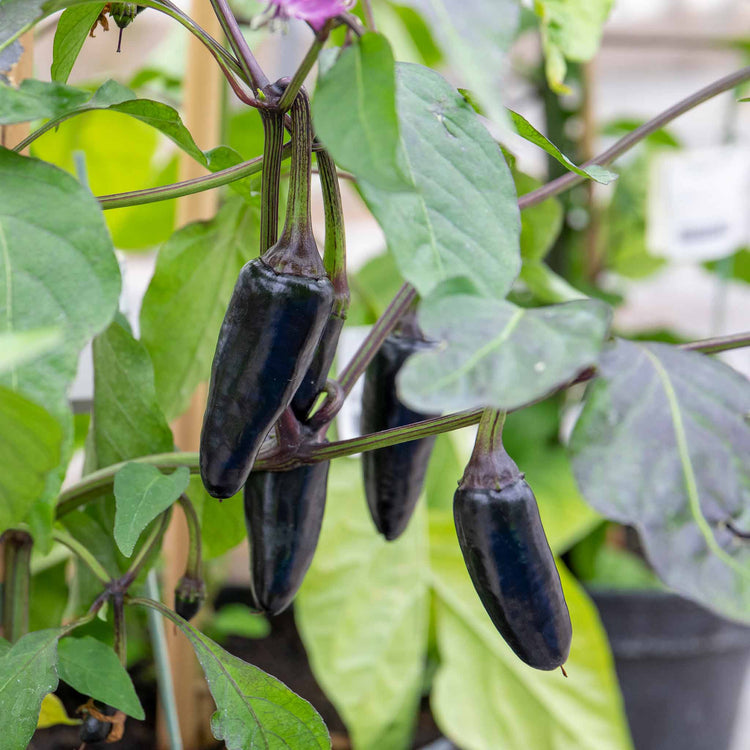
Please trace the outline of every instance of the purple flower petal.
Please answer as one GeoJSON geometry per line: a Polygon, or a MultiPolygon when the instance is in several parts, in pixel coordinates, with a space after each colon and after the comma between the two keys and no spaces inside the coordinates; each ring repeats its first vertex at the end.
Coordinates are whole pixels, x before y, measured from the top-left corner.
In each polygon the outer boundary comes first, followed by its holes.
{"type": "Polygon", "coordinates": [[[348,7],[352,4],[351,0],[270,0],[271,4],[277,7],[277,14],[286,17],[292,17],[307,21],[316,30],[320,30],[328,19],[332,18],[346,11],[348,7]]]}

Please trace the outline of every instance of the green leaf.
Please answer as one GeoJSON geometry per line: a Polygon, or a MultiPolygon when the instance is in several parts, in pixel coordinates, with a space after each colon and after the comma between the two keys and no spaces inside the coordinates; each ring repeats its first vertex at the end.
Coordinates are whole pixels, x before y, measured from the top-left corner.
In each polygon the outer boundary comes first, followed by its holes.
{"type": "Polygon", "coordinates": [[[181,466],[171,474],[164,475],[154,466],[129,462],[115,474],[114,489],[116,508],[114,538],[123,554],[130,556],[140,535],[150,522],[173,504],[186,489],[189,481],[189,469],[181,466]]]}
{"type": "Polygon", "coordinates": [[[424,296],[442,281],[456,277],[468,278],[480,294],[501,299],[507,294],[520,268],[519,245],[520,221],[514,184],[499,148],[467,102],[437,73],[417,65],[399,64],[397,68],[397,104],[401,136],[399,159],[416,188],[410,193],[393,193],[360,180],[359,187],[365,201],[385,233],[390,248],[404,277],[424,296]]]}
{"type": "Polygon", "coordinates": [[[245,748],[263,748],[269,750],[284,750],[294,748],[303,748],[313,750],[330,750],[331,744],[327,729],[317,711],[307,702],[292,692],[281,682],[270,675],[230,654],[171,611],[159,608],[160,612],[171,619],[182,631],[190,642],[202,667],[217,708],[211,719],[211,727],[214,737],[225,742],[228,750],[241,750],[245,748]]]}
{"type": "Polygon", "coordinates": [[[560,750],[629,750],[631,746],[616,678],[606,637],[594,607],[563,565],[558,565],[573,627],[573,641],[566,667],[570,679],[566,680],[559,671],[539,672],[522,663],[505,643],[487,616],[466,572],[450,514],[435,514],[430,523],[432,583],[435,594],[437,640],[441,659],[431,695],[431,708],[440,729],[450,738],[468,750],[526,750],[530,748],[554,748],[560,750]]]}
{"type": "Polygon", "coordinates": [[[0,334],[0,373],[6,372],[17,366],[35,359],[53,349],[62,342],[62,331],[55,327],[48,327],[43,329],[32,330],[16,333],[12,332],[0,334]]]}
{"type": "MultiPolygon", "coordinates": [[[[558,237],[563,225],[564,211],[561,202],[555,197],[551,197],[540,203],[525,209],[521,212],[521,224],[520,247],[523,261],[542,260],[547,254],[558,237]]],[[[529,193],[541,186],[542,182],[513,168],[512,173],[519,197],[529,193]]]]}
{"type": "Polygon", "coordinates": [[[744,377],[716,359],[663,344],[619,341],[602,356],[600,376],[592,385],[570,442],[576,478],[587,501],[608,518],[636,526],[650,562],[663,581],[676,591],[727,616],[750,621],[750,550],[746,541],[733,534],[727,523],[745,533],[750,527],[750,435],[750,384],[744,377]]]}
{"type": "Polygon", "coordinates": [[[197,385],[208,378],[219,329],[240,270],[243,264],[257,255],[259,221],[256,207],[237,200],[227,202],[212,221],[194,223],[176,232],[160,251],[154,275],[145,296],[141,312],[142,339],[150,354],[154,365],[158,400],[169,420],[184,412],[197,385]]]}
{"type": "Polygon", "coordinates": [[[2,637],[0,637],[0,658],[4,657],[10,649],[11,645],[9,641],[2,637]]]}
{"type": "Polygon", "coordinates": [[[504,110],[500,93],[503,89],[503,72],[508,66],[507,55],[516,34],[519,18],[519,3],[515,0],[495,0],[491,4],[481,0],[400,0],[418,9],[430,25],[444,53],[460,76],[463,85],[470,86],[475,92],[489,118],[499,124],[507,124],[507,116],[504,110]]]}
{"type": "Polygon", "coordinates": [[[437,294],[423,301],[418,318],[426,336],[440,343],[436,347],[413,355],[404,366],[399,378],[399,389],[403,399],[417,410],[429,413],[489,406],[506,410],[517,408],[546,396],[596,362],[609,326],[610,308],[599,301],[584,300],[546,307],[523,309],[503,300],[491,300],[463,295],[444,296],[437,294]]]}
{"type": "Polygon", "coordinates": [[[104,3],[93,3],[70,8],[64,11],[58,20],[53,43],[53,59],[50,72],[51,80],[62,83],[66,83],[81,49],[93,26],[96,22],[105,5],[104,3]]]}
{"type": "Polygon", "coordinates": [[[361,750],[403,750],[410,747],[422,682],[423,666],[426,652],[429,605],[426,576],[427,562],[426,524],[423,505],[417,510],[406,532],[396,542],[386,542],[376,531],[367,510],[362,486],[360,461],[349,459],[332,462],[324,523],[316,555],[295,602],[295,617],[316,678],[347,725],[354,746],[361,750]]]}
{"type": "Polygon", "coordinates": [[[39,630],[51,627],[57,627],[61,625],[70,594],[69,588],[66,576],[67,567],[67,558],[57,564],[51,565],[38,572],[34,572],[33,567],[29,597],[29,631],[39,630]]]}
{"type": "Polygon", "coordinates": [[[617,179],[617,174],[599,165],[594,164],[587,167],[578,167],[551,142],[522,116],[512,110],[507,110],[520,136],[542,149],[570,171],[580,176],[588,178],[605,185],[617,179]]]}
{"type": "Polygon", "coordinates": [[[243,604],[236,603],[226,605],[213,614],[208,625],[212,637],[218,640],[233,636],[238,637],[255,639],[267,637],[271,631],[270,623],[264,616],[253,611],[247,606],[243,604]]]}
{"type": "Polygon", "coordinates": [[[566,60],[583,62],[591,59],[597,51],[601,36],[602,27],[609,14],[614,0],[535,0],[534,9],[540,21],[543,48],[546,59],[546,73],[550,87],[559,94],[569,91],[563,83],[567,69],[566,60]]]}
{"type": "Polygon", "coordinates": [[[105,703],[141,721],[146,717],[129,675],[111,647],[90,636],[80,638],[65,637],[59,641],[57,670],[60,678],[80,693],[105,703]]]}
{"type": "Polygon", "coordinates": [[[94,372],[93,439],[97,465],[101,467],[145,455],[174,450],[172,433],[156,400],[153,369],[145,346],[136,339],[116,320],[106,331],[95,338],[93,345],[94,372]]]}
{"type": "Polygon", "coordinates": [[[45,82],[30,78],[24,80],[18,88],[8,85],[0,84],[0,123],[5,124],[19,123],[44,118],[57,118],[63,113],[74,111],[83,106],[93,96],[90,92],[55,82],[45,82]]]}
{"type": "Polygon", "coordinates": [[[350,308],[347,317],[348,325],[372,325],[380,317],[403,283],[392,253],[385,251],[370,260],[354,274],[349,276],[349,283],[351,294],[350,308]]]}
{"type": "Polygon", "coordinates": [[[554,304],[578,300],[587,299],[586,295],[575,288],[565,279],[551,270],[543,261],[525,260],[519,277],[536,299],[547,304],[554,304]]]}
{"type": "Polygon", "coordinates": [[[2,469],[0,476],[0,533],[24,520],[32,505],[43,495],[48,476],[61,462],[62,431],[60,425],[46,410],[17,393],[0,386],[0,465],[2,469]]]}
{"type": "Polygon", "coordinates": [[[15,366],[3,377],[4,382],[21,391],[56,415],[66,408],[66,391],[76,372],[79,351],[90,337],[106,326],[116,310],[120,291],[120,272],[101,211],[95,199],[71,177],[53,166],[0,148],[0,326],[7,334],[52,327],[65,331],[63,341],[51,352],[30,364],[15,366]]]}
{"type": "Polygon", "coordinates": [[[392,51],[386,38],[376,33],[366,33],[339,54],[334,64],[321,74],[312,104],[316,132],[340,166],[350,171],[357,177],[385,190],[409,190],[409,185],[402,176],[396,156],[399,139],[395,97],[395,65],[392,51]]]}
{"type": "Polygon", "coordinates": [[[44,696],[57,688],[58,679],[55,667],[58,638],[62,632],[59,628],[28,633],[18,640],[0,659],[0,716],[4,716],[2,746],[6,750],[25,750],[35,730],[44,696]]]}

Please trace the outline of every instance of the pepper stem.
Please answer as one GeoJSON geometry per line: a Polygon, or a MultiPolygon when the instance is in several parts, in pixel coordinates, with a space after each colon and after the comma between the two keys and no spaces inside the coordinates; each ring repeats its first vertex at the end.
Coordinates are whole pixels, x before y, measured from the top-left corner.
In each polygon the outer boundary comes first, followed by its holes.
{"type": "Polygon", "coordinates": [[[277,242],[278,235],[279,198],[283,142],[285,132],[284,117],[283,113],[273,110],[262,110],[261,115],[264,131],[264,144],[261,193],[260,254],[264,253],[277,242]]]}
{"type": "Polygon", "coordinates": [[[33,540],[30,534],[24,531],[12,530],[5,533],[2,538],[4,553],[3,619],[3,628],[5,638],[13,643],[28,632],[29,616],[30,562],[33,540]]]}
{"type": "Polygon", "coordinates": [[[332,314],[345,319],[349,307],[350,297],[346,266],[346,244],[344,218],[339,183],[335,164],[327,150],[320,150],[316,154],[323,197],[325,216],[325,242],[323,262],[326,271],[333,285],[335,296],[332,314]]]}
{"type": "Polygon", "coordinates": [[[513,461],[504,448],[502,441],[502,432],[507,412],[490,409],[485,409],[481,417],[473,451],[459,485],[461,489],[475,488],[500,490],[518,480],[522,475],[513,461]]]}
{"type": "Polygon", "coordinates": [[[202,547],[200,523],[194,506],[186,494],[182,494],[178,501],[184,512],[188,528],[189,540],[188,556],[186,564],[185,576],[186,575],[194,579],[200,579],[202,576],[202,547]]]}

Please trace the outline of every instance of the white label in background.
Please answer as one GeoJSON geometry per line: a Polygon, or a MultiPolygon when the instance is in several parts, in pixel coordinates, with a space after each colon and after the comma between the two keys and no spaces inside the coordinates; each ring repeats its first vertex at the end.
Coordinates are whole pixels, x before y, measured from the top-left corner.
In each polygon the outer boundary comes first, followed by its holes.
{"type": "MultiPolygon", "coordinates": [[[[340,440],[351,439],[360,436],[361,432],[360,428],[361,404],[364,376],[361,376],[355,385],[343,405],[336,418],[337,433],[340,440]]],[[[340,336],[336,359],[336,375],[340,375],[342,369],[351,359],[356,352],[370,330],[371,326],[356,326],[354,327],[344,327],[340,336]]]]}
{"type": "Polygon", "coordinates": [[[750,197],[750,147],[736,144],[662,154],[653,160],[650,177],[648,209],[648,246],[652,253],[680,262],[701,262],[731,255],[750,240],[750,223],[748,219],[748,205],[750,197]]]}

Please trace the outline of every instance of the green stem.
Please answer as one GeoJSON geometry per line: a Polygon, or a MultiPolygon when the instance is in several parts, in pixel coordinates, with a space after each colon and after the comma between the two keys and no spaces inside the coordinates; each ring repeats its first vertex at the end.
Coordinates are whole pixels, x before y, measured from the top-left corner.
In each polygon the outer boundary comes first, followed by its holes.
{"type": "Polygon", "coordinates": [[[277,105],[279,110],[283,112],[287,111],[292,105],[298,92],[301,90],[310,71],[317,60],[320,53],[329,35],[332,25],[332,21],[329,21],[316,35],[313,43],[292,78],[277,105]]]}
{"type": "Polygon", "coordinates": [[[342,371],[339,382],[344,395],[348,395],[358,379],[366,369],[388,335],[396,325],[404,313],[412,305],[417,295],[416,291],[408,282],[401,287],[382,315],[374,325],[351,360],[342,371]]]}
{"type": "Polygon", "coordinates": [[[292,238],[301,231],[309,231],[311,224],[310,192],[312,153],[312,128],[309,98],[304,91],[300,89],[291,110],[292,124],[292,141],[291,170],[288,203],[283,235],[287,243],[293,242],[292,238]]]}
{"type": "Polygon", "coordinates": [[[333,314],[345,317],[349,307],[350,295],[347,277],[346,260],[346,244],[344,216],[336,167],[334,162],[327,150],[319,150],[316,155],[323,198],[325,217],[325,244],[323,261],[325,269],[334,287],[335,295],[333,314]]]}
{"type": "Polygon", "coordinates": [[[114,648],[123,667],[127,667],[127,640],[124,612],[123,595],[120,591],[112,595],[113,614],[114,648]]]}
{"type": "Polygon", "coordinates": [[[182,750],[183,746],[180,729],[178,713],[165,630],[163,621],[156,612],[162,612],[161,607],[171,613],[167,608],[155,601],[160,598],[156,571],[152,569],[147,575],[146,586],[150,599],[126,599],[128,604],[135,603],[148,606],[152,603],[158,605],[151,607],[148,613],[148,622],[154,656],[157,681],[162,708],[164,712],[171,750],[182,750]]]}
{"type": "Polygon", "coordinates": [[[28,632],[29,618],[30,562],[33,545],[33,539],[27,531],[9,530],[2,535],[4,558],[3,614],[3,631],[6,639],[13,643],[28,632]]]}
{"type": "Polygon", "coordinates": [[[459,484],[460,488],[502,489],[518,479],[521,475],[517,467],[505,450],[502,441],[502,432],[506,417],[506,412],[492,409],[485,409],[481,417],[472,454],[459,484]]]}
{"type": "Polygon", "coordinates": [[[108,572],[90,551],[78,540],[68,533],[58,529],[54,529],[52,535],[54,540],[62,544],[72,551],[89,569],[99,581],[105,585],[109,584],[112,578],[108,572]]]}
{"type": "MultiPolygon", "coordinates": [[[[273,452],[262,454],[254,465],[253,470],[261,471],[290,469],[300,465],[338,458],[414,440],[478,424],[485,409],[473,409],[421,421],[405,426],[382,431],[347,440],[309,446],[299,455],[281,457],[273,452]]],[[[127,462],[110,466],[88,475],[78,483],[71,486],[59,495],[55,516],[61,517],[112,488],[115,475],[127,462]]],[[[676,347],[687,350],[708,353],[750,346],[750,332],[688,343],[676,347]]],[[[136,458],[135,462],[158,466],[162,471],[184,466],[189,467],[192,474],[198,474],[198,453],[165,453],[136,458]]],[[[593,369],[575,379],[574,383],[580,383],[592,379],[596,374],[593,369]]],[[[564,384],[559,390],[567,388],[570,384],[564,384]]]]}
{"type": "Polygon", "coordinates": [[[194,506],[187,495],[183,494],[178,501],[183,509],[187,523],[189,538],[188,556],[186,564],[186,574],[194,579],[199,579],[202,574],[202,545],[200,523],[194,506]]]}
{"type": "Polygon", "coordinates": [[[138,553],[132,562],[127,572],[120,581],[120,589],[126,590],[138,576],[150,558],[155,549],[160,545],[168,526],[169,521],[171,517],[172,508],[171,507],[161,514],[159,523],[153,530],[149,538],[141,547],[138,553]]]}
{"type": "Polygon", "coordinates": [[[280,190],[283,143],[285,132],[284,114],[277,110],[269,110],[261,113],[264,131],[264,146],[262,168],[261,202],[260,249],[261,255],[277,242],[278,236],[279,210],[279,194],[280,190]]]}

